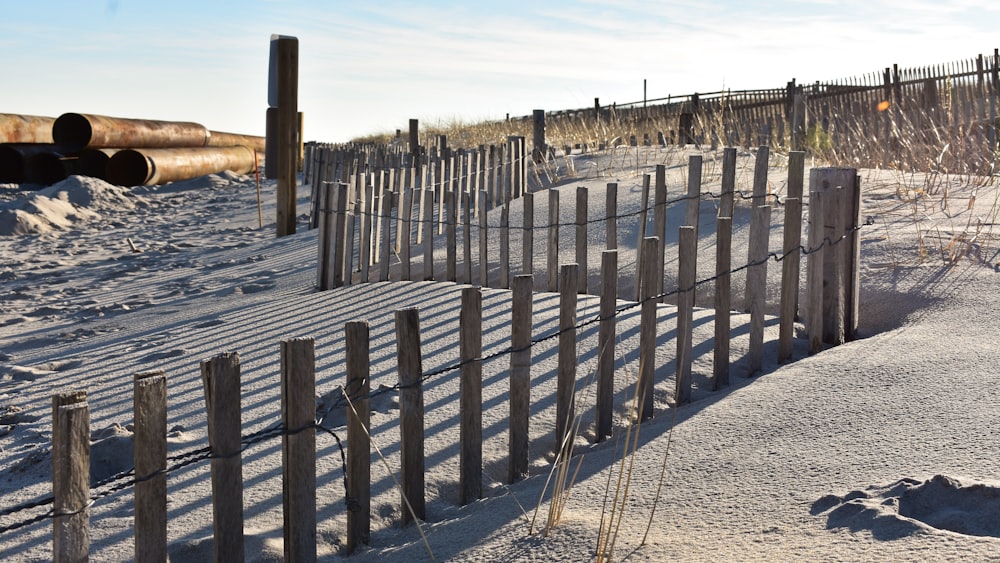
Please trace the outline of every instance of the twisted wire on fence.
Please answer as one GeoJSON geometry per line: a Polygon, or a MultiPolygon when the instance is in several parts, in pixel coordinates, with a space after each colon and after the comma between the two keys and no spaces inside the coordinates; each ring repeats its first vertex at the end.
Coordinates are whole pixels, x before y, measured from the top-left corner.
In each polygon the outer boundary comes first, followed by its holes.
{"type": "MultiPolygon", "coordinates": [[[[210,447],[202,447],[168,457],[168,465],[165,469],[140,477],[135,476],[134,467],[104,479],[91,486],[91,490],[108,489],[91,494],[89,503],[74,511],[56,513],[54,509],[11,524],[0,526],[0,535],[52,518],[77,514],[92,506],[98,501],[133,486],[137,483],[147,481],[161,475],[167,475],[194,464],[210,459],[231,458],[241,454],[252,446],[277,437],[293,435],[312,429],[326,432],[334,438],[341,458],[346,508],[353,511],[358,509],[357,501],[349,496],[347,482],[346,456],[341,438],[332,429],[317,423],[286,431],[282,423],[276,423],[266,428],[243,436],[239,450],[225,454],[213,455],[210,447]]],[[[321,413],[317,413],[316,420],[321,420],[332,411],[346,406],[348,395],[354,400],[376,397],[383,394],[417,386],[431,379],[460,369],[465,365],[476,362],[485,362],[514,353],[529,350],[535,346],[557,338],[563,333],[582,329],[606,319],[599,314],[565,329],[558,329],[546,335],[532,339],[527,346],[517,348],[510,346],[481,357],[460,361],[423,373],[418,382],[405,386],[398,383],[391,386],[384,386],[363,396],[354,396],[350,389],[344,388],[340,397],[330,406],[321,413]]],[[[610,318],[615,318],[628,311],[641,306],[647,301],[656,300],[690,291],[700,286],[771,260],[778,262],[795,253],[807,255],[838,244],[863,228],[874,224],[875,218],[869,215],[863,223],[852,226],[835,239],[826,236],[817,247],[810,248],[803,246],[784,252],[772,251],[762,258],[697,281],[691,287],[674,289],[616,308],[610,318]]],[[[54,496],[48,495],[43,498],[0,510],[0,518],[54,504],[54,496]]]]}
{"type": "MultiPolygon", "coordinates": [[[[168,457],[166,468],[141,477],[136,477],[134,467],[101,480],[90,486],[92,492],[87,503],[76,510],[57,512],[52,508],[45,512],[7,525],[0,526],[0,535],[49,519],[78,514],[91,507],[102,499],[158,476],[173,473],[191,465],[207,460],[232,458],[242,454],[252,446],[277,437],[294,435],[312,429],[326,432],[334,438],[340,453],[345,492],[345,503],[350,510],[357,510],[357,503],[346,496],[347,486],[346,455],[340,438],[332,429],[317,423],[286,431],[282,423],[276,423],[264,429],[242,436],[240,449],[230,453],[213,455],[210,447],[202,447],[168,457]],[[107,490],[99,490],[106,486],[107,490]]],[[[0,510],[0,517],[5,517],[54,504],[54,495],[48,495],[40,499],[5,508],[0,510]]]]}

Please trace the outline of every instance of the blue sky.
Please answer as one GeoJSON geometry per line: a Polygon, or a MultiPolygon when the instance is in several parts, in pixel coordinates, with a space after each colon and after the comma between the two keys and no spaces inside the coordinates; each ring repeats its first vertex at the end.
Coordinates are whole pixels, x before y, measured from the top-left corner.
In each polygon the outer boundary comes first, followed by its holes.
{"type": "Polygon", "coordinates": [[[296,36],[300,42],[299,109],[305,112],[305,139],[337,142],[367,133],[405,128],[410,117],[426,123],[457,118],[469,121],[550,110],[592,106],[595,96],[604,104],[642,100],[644,78],[651,98],[717,90],[778,87],[793,78],[806,82],[866,74],[896,63],[905,68],[967,59],[1000,46],[1000,2],[989,0],[810,0],[799,1],[715,0],[526,1],[268,0],[225,1],[79,0],[0,0],[0,112],[56,116],[68,112],[199,122],[214,130],[263,135],[267,95],[268,46],[271,33],[296,36]]]}

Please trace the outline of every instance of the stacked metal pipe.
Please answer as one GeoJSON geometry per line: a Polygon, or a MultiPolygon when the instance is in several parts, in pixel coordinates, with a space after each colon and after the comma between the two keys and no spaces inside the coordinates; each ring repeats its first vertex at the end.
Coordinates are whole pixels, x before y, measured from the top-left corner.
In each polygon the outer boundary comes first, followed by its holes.
{"type": "Polygon", "coordinates": [[[56,118],[0,113],[0,182],[15,183],[52,184],[72,174],[87,175],[125,186],[166,183],[229,170],[239,173],[248,173],[254,170],[258,156],[263,159],[264,137],[210,131],[198,123],[119,118],[89,114],[68,113],[56,118]]]}

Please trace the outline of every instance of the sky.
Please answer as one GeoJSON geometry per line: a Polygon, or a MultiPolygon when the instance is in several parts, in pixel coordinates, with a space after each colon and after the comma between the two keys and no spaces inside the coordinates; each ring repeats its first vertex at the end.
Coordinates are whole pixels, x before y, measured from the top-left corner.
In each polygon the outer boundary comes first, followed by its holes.
{"type": "Polygon", "coordinates": [[[429,124],[530,115],[533,109],[554,110],[593,107],[595,97],[603,104],[632,102],[650,99],[712,91],[781,87],[794,78],[800,83],[860,76],[897,64],[903,69],[970,59],[1000,47],[1000,3],[995,0],[616,0],[403,1],[399,0],[170,0],[0,0],[0,112],[54,117],[69,112],[202,123],[211,130],[263,135],[267,103],[269,43],[272,33],[299,38],[299,110],[304,112],[304,139],[340,143],[366,134],[407,130],[410,117],[429,124]]]}

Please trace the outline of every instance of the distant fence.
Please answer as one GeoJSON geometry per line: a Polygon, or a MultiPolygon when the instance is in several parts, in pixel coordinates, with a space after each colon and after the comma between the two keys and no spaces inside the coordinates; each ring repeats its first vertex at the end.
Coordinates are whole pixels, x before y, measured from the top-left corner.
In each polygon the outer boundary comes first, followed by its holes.
{"type": "MultiPolygon", "coordinates": [[[[879,72],[839,80],[800,84],[792,80],[784,87],[753,90],[727,90],[601,106],[597,99],[593,108],[545,112],[548,143],[601,149],[615,144],[688,144],[740,146],[750,148],[761,145],[788,150],[804,150],[838,164],[932,172],[989,175],[997,172],[998,121],[997,100],[1000,89],[1000,54],[995,50],[993,55],[906,70],[894,65],[879,72]]],[[[511,117],[510,129],[530,130],[536,116],[511,117]]]]}
{"type": "MultiPolygon", "coordinates": [[[[370,538],[370,444],[367,400],[379,393],[399,391],[401,444],[400,491],[403,522],[424,520],[423,382],[460,370],[460,504],[474,501],[482,495],[482,365],[505,356],[510,361],[508,483],[522,478],[527,472],[532,347],[557,338],[559,347],[554,436],[556,463],[568,463],[579,427],[577,332],[599,322],[596,402],[595,432],[598,442],[611,434],[616,320],[625,312],[640,307],[639,373],[634,385],[639,421],[652,417],[659,302],[668,296],[677,296],[674,405],[691,401],[695,289],[710,282],[716,286],[712,389],[727,386],[730,375],[731,274],[748,271],[745,309],[751,313],[747,376],[760,371],[764,353],[764,308],[767,265],[772,259],[783,265],[778,361],[791,360],[794,320],[800,312],[805,314],[810,354],[854,337],[857,327],[860,180],[855,169],[814,169],[810,176],[809,239],[801,245],[804,153],[792,153],[781,251],[770,251],[767,244],[771,213],[764,181],[755,182],[748,259],[732,268],[732,214],[735,203],[735,149],[726,149],[716,237],[716,274],[697,280],[697,214],[677,228],[680,242],[677,286],[664,287],[661,227],[665,229],[666,190],[663,166],[657,169],[652,202],[641,211],[652,215],[655,233],[641,233],[639,299],[621,306],[617,298],[618,252],[614,247],[602,252],[599,316],[577,323],[577,304],[581,287],[578,263],[558,265],[559,330],[533,338],[532,273],[513,277],[511,346],[484,357],[482,350],[482,288],[462,288],[458,363],[429,372],[423,370],[418,309],[406,309],[395,312],[398,383],[372,392],[369,387],[368,326],[364,321],[346,323],[344,395],[330,408],[347,408],[346,455],[343,450],[348,551],[370,538]],[[807,301],[798,304],[800,257],[807,257],[807,301]]],[[[96,500],[135,485],[136,560],[165,560],[167,476],[183,466],[211,459],[215,559],[238,558],[243,551],[242,450],[261,441],[282,436],[285,560],[316,559],[316,497],[315,430],[337,435],[317,422],[313,339],[304,338],[281,342],[281,423],[251,435],[241,435],[240,366],[237,353],[221,354],[201,364],[208,417],[209,446],[167,458],[166,435],[166,378],[160,371],[135,376],[135,468],[98,485],[108,490],[93,493],[89,481],[89,411],[83,391],[53,397],[53,498],[0,511],[2,518],[51,505],[49,513],[0,527],[3,534],[44,519],[54,518],[54,560],[65,561],[85,559],[89,550],[89,508],[96,500]]],[[[756,178],[766,179],[767,148],[760,148],[756,178]]],[[[689,176],[697,176],[700,156],[691,158],[689,176]]],[[[702,195],[694,189],[682,201],[699,202],[702,195]]]]}

